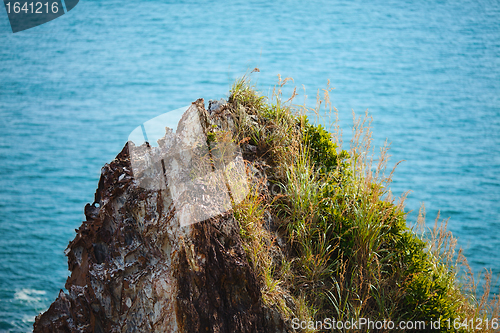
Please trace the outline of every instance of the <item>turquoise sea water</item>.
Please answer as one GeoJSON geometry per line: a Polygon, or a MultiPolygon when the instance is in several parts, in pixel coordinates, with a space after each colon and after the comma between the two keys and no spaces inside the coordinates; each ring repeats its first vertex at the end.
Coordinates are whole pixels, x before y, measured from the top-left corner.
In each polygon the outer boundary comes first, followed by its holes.
{"type": "Polygon", "coordinates": [[[441,217],[450,218],[449,227],[457,237],[475,272],[485,267],[500,275],[500,3],[496,1],[340,1],[230,2],[102,1],[82,0],[71,12],[47,24],[16,34],[11,33],[5,9],[0,8],[0,331],[30,331],[35,315],[47,308],[64,285],[68,272],[64,250],[84,218],[83,206],[92,200],[102,165],[114,158],[136,126],[160,114],[186,105],[198,98],[213,99],[226,97],[232,80],[257,66],[262,72],[256,74],[257,85],[265,94],[277,79],[277,74],[293,77],[299,89],[304,85],[312,107],[318,88],[324,88],[329,78],[334,88],[331,101],[339,110],[344,132],[347,136],[351,125],[351,108],[361,115],[367,108],[373,117],[375,143],[381,145],[386,137],[392,144],[392,162],[406,160],[397,168],[392,189],[396,194],[412,189],[407,202],[408,210],[417,211],[421,202],[425,202],[430,223],[441,209],[441,217]]]}

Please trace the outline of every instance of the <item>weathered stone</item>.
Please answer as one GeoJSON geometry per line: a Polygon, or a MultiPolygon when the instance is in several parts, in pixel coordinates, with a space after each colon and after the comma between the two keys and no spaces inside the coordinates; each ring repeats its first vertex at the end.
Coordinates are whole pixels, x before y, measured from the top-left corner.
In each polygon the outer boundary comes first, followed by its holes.
{"type": "MultiPolygon", "coordinates": [[[[277,312],[264,306],[261,300],[260,286],[244,252],[237,222],[230,210],[201,222],[181,227],[169,184],[162,177],[165,170],[153,169],[150,176],[157,181],[164,181],[164,186],[153,189],[139,185],[132,172],[128,143],[114,160],[103,167],[94,202],[85,206],[86,219],[77,231],[77,236],[67,247],[68,264],[71,274],[66,283],[67,294],[62,291],[47,311],[37,317],[34,326],[34,332],[265,332],[287,332],[285,324],[277,312]]],[[[227,130],[234,130],[234,121],[221,105],[211,116],[204,108],[202,99],[192,104],[198,112],[202,127],[214,126],[227,130]]],[[[189,122],[179,123],[181,129],[189,122]]]]}

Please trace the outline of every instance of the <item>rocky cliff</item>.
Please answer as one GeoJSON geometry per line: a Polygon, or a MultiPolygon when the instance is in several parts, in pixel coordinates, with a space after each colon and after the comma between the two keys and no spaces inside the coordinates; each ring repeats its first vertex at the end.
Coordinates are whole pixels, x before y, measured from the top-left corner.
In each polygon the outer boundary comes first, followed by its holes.
{"type": "MultiPolygon", "coordinates": [[[[472,290],[462,290],[458,270],[467,266],[453,265],[455,242],[445,223],[431,231],[431,240],[419,235],[407,226],[404,195],[396,201],[389,188],[394,170],[387,174],[387,146],[376,160],[373,154],[369,117],[356,119],[349,151],[342,149],[340,128],[333,126],[334,134],[308,120],[302,107],[290,104],[295,94],[283,103],[280,89],[288,80],[281,80],[268,100],[253,89],[247,77],[234,82],[227,102],[210,103],[207,111],[202,100],[144,123],[131,133],[128,143],[115,160],[103,168],[94,202],[85,207],[86,218],[67,250],[71,274],[66,283],[67,294],[62,291],[50,308],[35,320],[35,332],[286,332],[296,330],[319,332],[340,328],[325,319],[350,320],[369,318],[371,322],[436,322],[443,327],[459,318],[496,318],[500,312],[498,298],[487,304],[489,288],[479,299],[472,290]]],[[[318,97],[315,115],[320,115],[321,105],[330,108],[327,88],[324,100],[318,97]]],[[[374,331],[365,326],[358,331],[374,331]]],[[[418,219],[424,224],[423,214],[418,219]]]]}
{"type": "MultiPolygon", "coordinates": [[[[129,142],[112,162],[103,166],[94,202],[85,206],[85,220],[66,250],[71,275],[57,298],[46,312],[38,316],[34,325],[34,332],[268,332],[284,332],[290,330],[279,313],[263,305],[258,279],[248,261],[243,247],[238,223],[230,210],[219,209],[217,215],[209,213],[204,221],[186,221],[194,215],[180,215],[179,196],[168,177],[175,173],[169,166],[177,165],[175,161],[167,165],[157,163],[143,174],[142,180],[160,182],[161,186],[145,186],[138,178],[133,166],[145,156],[130,153],[136,146],[129,142]]],[[[201,142],[206,140],[207,129],[216,127],[230,131],[234,130],[233,116],[221,104],[206,111],[203,100],[198,100],[189,108],[203,130],[201,142]]],[[[178,139],[181,134],[197,133],[192,118],[185,115],[177,127],[178,139]]],[[[168,134],[156,149],[146,143],[141,147],[155,150],[168,149],[168,134]]],[[[250,147],[242,156],[252,155],[256,147],[250,147]]],[[[210,192],[198,196],[205,199],[210,196],[210,192]]],[[[183,200],[194,207],[194,200],[183,200]]]]}

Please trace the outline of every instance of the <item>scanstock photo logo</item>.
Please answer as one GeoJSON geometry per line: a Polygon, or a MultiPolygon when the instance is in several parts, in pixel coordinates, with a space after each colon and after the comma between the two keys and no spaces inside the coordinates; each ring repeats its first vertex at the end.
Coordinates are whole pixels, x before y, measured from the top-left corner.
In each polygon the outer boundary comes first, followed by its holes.
{"type": "Polygon", "coordinates": [[[131,132],[128,139],[128,146],[133,176],[138,185],[145,189],[155,191],[169,191],[175,211],[176,216],[181,226],[185,226],[206,220],[224,213],[232,209],[233,205],[242,201],[249,191],[245,166],[239,146],[229,138],[216,138],[206,134],[204,130],[208,126],[203,126],[199,110],[196,104],[191,105],[160,115],[140,125],[131,132]]]}
{"type": "Polygon", "coordinates": [[[32,0],[26,1],[4,0],[4,3],[10,23],[13,33],[25,30],[46,23],[59,17],[70,11],[78,4],[79,0],[48,0],[40,1],[32,0]]]}

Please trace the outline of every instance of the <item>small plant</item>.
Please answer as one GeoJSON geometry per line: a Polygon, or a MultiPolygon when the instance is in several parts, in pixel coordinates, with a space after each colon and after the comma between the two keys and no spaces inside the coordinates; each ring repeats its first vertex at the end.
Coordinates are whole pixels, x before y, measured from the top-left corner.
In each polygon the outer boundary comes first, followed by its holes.
{"type": "Polygon", "coordinates": [[[247,76],[243,76],[243,77],[235,81],[230,90],[230,94],[228,102],[236,107],[236,108],[243,107],[252,114],[258,113],[259,111],[267,106],[265,103],[265,97],[259,95],[251,84],[250,80],[247,76]]]}

